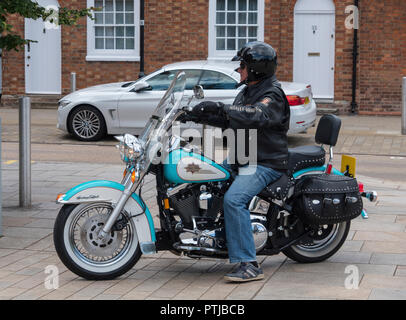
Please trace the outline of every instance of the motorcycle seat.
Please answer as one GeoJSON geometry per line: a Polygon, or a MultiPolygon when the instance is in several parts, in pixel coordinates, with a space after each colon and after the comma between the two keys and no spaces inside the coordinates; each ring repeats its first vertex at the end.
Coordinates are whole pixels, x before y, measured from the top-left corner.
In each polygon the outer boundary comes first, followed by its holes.
{"type": "Polygon", "coordinates": [[[288,174],[284,174],[277,180],[273,182],[261,191],[258,196],[261,198],[284,199],[288,194],[290,188],[293,184],[293,178],[290,176],[294,173],[300,170],[311,167],[316,167],[324,165],[325,161],[325,151],[322,147],[318,146],[300,146],[302,147],[292,148],[288,150],[289,155],[288,166],[288,174]]]}
{"type": "Polygon", "coordinates": [[[325,150],[320,146],[302,146],[294,148],[288,149],[289,158],[288,161],[288,171],[292,174],[300,170],[305,169],[310,167],[314,167],[323,166],[325,163],[325,150]]]}

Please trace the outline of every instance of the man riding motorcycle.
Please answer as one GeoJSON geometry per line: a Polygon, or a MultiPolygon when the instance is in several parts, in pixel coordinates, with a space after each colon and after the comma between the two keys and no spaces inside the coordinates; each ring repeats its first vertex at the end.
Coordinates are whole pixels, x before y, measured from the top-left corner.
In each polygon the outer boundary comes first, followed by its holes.
{"type": "Polygon", "coordinates": [[[289,128],[290,108],[286,97],[275,75],[277,64],[277,54],[271,46],[263,42],[256,41],[247,43],[240,49],[232,60],[240,62],[240,66],[236,71],[240,73],[240,85],[247,85],[237,96],[232,105],[225,105],[220,102],[205,101],[195,106],[192,111],[184,116],[183,121],[191,120],[196,122],[226,129],[245,129],[245,141],[236,141],[235,152],[239,146],[244,146],[246,155],[250,142],[249,129],[257,129],[257,135],[256,162],[247,164],[238,162],[238,157],[234,157],[236,164],[226,160],[223,165],[232,170],[239,170],[234,180],[224,197],[224,215],[226,230],[226,240],[230,263],[240,263],[234,271],[225,276],[226,281],[241,282],[263,279],[264,275],[256,259],[256,253],[248,207],[251,199],[270,183],[277,180],[287,168],[288,160],[288,153],[287,132],[289,128]]]}

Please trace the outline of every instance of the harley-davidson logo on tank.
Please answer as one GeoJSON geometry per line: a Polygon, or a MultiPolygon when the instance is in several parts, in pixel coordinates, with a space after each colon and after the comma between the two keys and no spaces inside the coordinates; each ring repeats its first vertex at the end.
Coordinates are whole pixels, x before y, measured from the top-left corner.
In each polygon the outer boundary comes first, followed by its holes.
{"type": "Polygon", "coordinates": [[[177,164],[177,173],[181,179],[189,181],[209,180],[213,180],[224,179],[226,176],[225,172],[224,172],[210,164],[200,160],[194,157],[183,157],[177,164]]]}

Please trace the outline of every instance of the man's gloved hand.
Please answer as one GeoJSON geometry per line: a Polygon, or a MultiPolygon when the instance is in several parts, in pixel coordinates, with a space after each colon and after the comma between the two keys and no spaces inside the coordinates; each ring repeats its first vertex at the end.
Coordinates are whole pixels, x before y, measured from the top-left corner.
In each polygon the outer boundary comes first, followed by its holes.
{"type": "Polygon", "coordinates": [[[190,112],[186,112],[182,114],[175,120],[182,122],[180,123],[185,123],[189,121],[196,121],[197,119],[197,117],[191,115],[190,112]]]}
{"type": "Polygon", "coordinates": [[[196,105],[191,112],[192,115],[198,117],[206,117],[210,115],[216,115],[220,114],[223,110],[223,104],[219,102],[208,101],[204,101],[196,105]]]}

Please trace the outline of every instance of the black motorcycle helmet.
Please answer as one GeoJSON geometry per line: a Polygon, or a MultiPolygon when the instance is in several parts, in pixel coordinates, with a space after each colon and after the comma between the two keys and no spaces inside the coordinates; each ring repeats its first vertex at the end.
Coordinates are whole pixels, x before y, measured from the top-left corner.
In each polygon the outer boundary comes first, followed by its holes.
{"type": "Polygon", "coordinates": [[[237,55],[233,57],[232,61],[242,61],[247,65],[248,69],[248,77],[247,82],[261,80],[264,78],[272,76],[275,74],[277,66],[277,56],[276,52],[273,47],[266,43],[259,41],[253,41],[245,44],[237,53],[237,55]]]}

